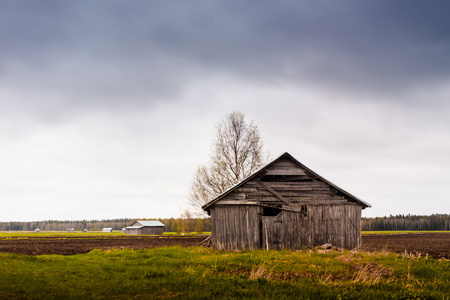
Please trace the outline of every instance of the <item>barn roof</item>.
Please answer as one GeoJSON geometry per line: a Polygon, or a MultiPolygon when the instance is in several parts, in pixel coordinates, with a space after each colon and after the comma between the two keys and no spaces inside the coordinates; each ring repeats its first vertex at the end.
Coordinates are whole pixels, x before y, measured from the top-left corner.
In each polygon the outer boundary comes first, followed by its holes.
{"type": "Polygon", "coordinates": [[[338,191],[344,194],[349,200],[349,201],[354,202],[362,206],[363,209],[371,206],[370,204],[354,196],[316,173],[298,161],[292,156],[287,152],[285,152],[280,156],[267,164],[257,171],[247,177],[218,196],[202,206],[202,209],[206,210],[215,203],[232,192],[246,183],[256,177],[270,167],[274,163],[280,159],[284,158],[292,160],[296,164],[300,167],[307,171],[315,177],[320,180],[326,183],[338,191]]]}
{"type": "Polygon", "coordinates": [[[132,226],[137,223],[145,227],[156,227],[165,226],[164,224],[159,221],[154,220],[150,221],[144,220],[137,220],[132,226]]]}

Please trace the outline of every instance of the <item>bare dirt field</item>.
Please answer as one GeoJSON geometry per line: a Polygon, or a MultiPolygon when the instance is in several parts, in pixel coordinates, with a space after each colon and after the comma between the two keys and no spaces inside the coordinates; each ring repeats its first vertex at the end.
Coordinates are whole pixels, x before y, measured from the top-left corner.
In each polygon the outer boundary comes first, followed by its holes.
{"type": "Polygon", "coordinates": [[[450,259],[450,233],[435,233],[431,232],[429,233],[414,233],[392,234],[376,234],[364,235],[362,238],[362,248],[366,251],[380,251],[385,250],[398,253],[405,253],[417,255],[419,254],[423,256],[427,254],[437,258],[445,258],[450,259]]]}
{"type": "Polygon", "coordinates": [[[71,237],[67,238],[55,237],[48,237],[6,238],[0,238],[0,252],[16,253],[32,255],[53,254],[72,255],[82,253],[86,253],[94,249],[108,249],[117,248],[121,249],[125,248],[140,249],[161,247],[170,246],[176,246],[187,247],[196,246],[209,236],[204,236],[186,237],[182,236],[168,237],[143,236],[125,237],[103,237],[71,237]]]}
{"type": "MultiPolygon", "coordinates": [[[[53,254],[71,255],[81,253],[85,253],[95,249],[129,248],[136,249],[152,248],[177,245],[183,247],[187,247],[196,246],[208,237],[207,235],[191,237],[183,236],[160,237],[150,236],[100,237],[30,237],[0,238],[0,252],[16,253],[32,255],[53,254]]],[[[400,253],[411,253],[416,255],[420,253],[423,257],[427,254],[437,258],[445,257],[450,260],[450,233],[407,233],[403,234],[376,234],[364,235],[362,238],[363,250],[368,251],[380,251],[385,250],[400,253]]]]}

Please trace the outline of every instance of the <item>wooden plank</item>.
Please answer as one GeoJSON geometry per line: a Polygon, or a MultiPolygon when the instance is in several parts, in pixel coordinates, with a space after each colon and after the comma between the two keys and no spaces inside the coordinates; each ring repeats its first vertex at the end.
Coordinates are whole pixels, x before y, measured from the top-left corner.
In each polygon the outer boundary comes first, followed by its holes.
{"type": "Polygon", "coordinates": [[[305,171],[304,171],[300,169],[274,169],[272,170],[268,169],[266,175],[306,175],[305,171]]]}
{"type": "Polygon", "coordinates": [[[312,180],[311,178],[305,175],[290,175],[292,176],[288,176],[281,178],[277,177],[272,179],[273,182],[277,182],[279,181],[286,182],[302,180],[312,180]]]}
{"type": "Polygon", "coordinates": [[[254,181],[261,185],[263,187],[271,193],[277,198],[284,202],[285,203],[289,205],[291,204],[291,203],[278,193],[274,190],[258,179],[256,178],[255,177],[254,181]]]}
{"type": "MultiPolygon", "coordinates": [[[[303,198],[316,198],[337,199],[345,199],[344,197],[340,196],[334,196],[329,193],[322,191],[278,191],[277,193],[286,198],[298,197],[303,198]]],[[[272,193],[266,190],[262,191],[263,190],[256,192],[248,193],[245,198],[247,200],[256,198],[261,197],[273,195],[272,193]]],[[[236,198],[239,199],[244,199],[242,198],[236,198]]],[[[288,201],[290,201],[289,198],[288,201]]]]}
{"type": "MultiPolygon", "coordinates": [[[[314,182],[278,182],[264,181],[267,185],[272,186],[288,186],[301,187],[322,188],[328,188],[329,190],[330,186],[329,185],[323,182],[316,181],[314,182]]],[[[250,181],[245,184],[245,187],[251,188],[257,186],[257,183],[253,181],[250,181]]]]}
{"type": "Polygon", "coordinates": [[[291,160],[289,159],[281,159],[276,161],[271,165],[274,166],[284,166],[295,167],[299,168],[300,167],[291,160]]]}
{"type": "Polygon", "coordinates": [[[238,188],[237,191],[240,192],[245,193],[252,192],[256,192],[257,190],[256,188],[252,188],[242,187],[243,188],[238,188]]]}
{"type": "MultiPolygon", "coordinates": [[[[296,190],[309,191],[313,190],[313,187],[311,186],[305,185],[301,185],[291,184],[293,183],[288,184],[281,182],[273,183],[275,182],[264,182],[266,185],[274,189],[287,190],[296,190]]],[[[329,188],[325,187],[315,187],[315,189],[329,190],[329,188]]]]}
{"type": "MultiPolygon", "coordinates": [[[[269,184],[266,185],[274,189],[275,188],[279,191],[312,191],[313,189],[312,187],[302,186],[292,186],[274,185],[276,186],[269,184]]],[[[322,189],[322,190],[327,191],[326,189],[322,189]]],[[[329,192],[329,189],[328,190],[329,192]]]]}
{"type": "Polygon", "coordinates": [[[255,201],[244,201],[240,200],[236,201],[228,200],[221,200],[215,203],[217,204],[214,205],[255,205],[258,203],[255,201]]]}

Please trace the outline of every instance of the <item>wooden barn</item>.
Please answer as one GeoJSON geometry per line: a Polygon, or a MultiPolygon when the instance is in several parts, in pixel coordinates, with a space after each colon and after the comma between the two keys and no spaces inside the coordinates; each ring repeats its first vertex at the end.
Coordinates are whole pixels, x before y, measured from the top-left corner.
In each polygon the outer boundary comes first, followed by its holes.
{"type": "Polygon", "coordinates": [[[360,226],[362,210],[371,206],[325,179],[302,164],[287,152],[279,157],[203,206],[211,217],[212,227],[212,234],[211,239],[213,248],[226,250],[249,249],[298,249],[302,247],[312,247],[329,243],[335,246],[350,249],[361,247],[361,233],[360,226]]]}
{"type": "Polygon", "coordinates": [[[125,234],[128,235],[132,235],[149,234],[158,235],[163,234],[163,232],[165,225],[159,221],[155,221],[137,220],[129,226],[125,228],[125,234]]]}

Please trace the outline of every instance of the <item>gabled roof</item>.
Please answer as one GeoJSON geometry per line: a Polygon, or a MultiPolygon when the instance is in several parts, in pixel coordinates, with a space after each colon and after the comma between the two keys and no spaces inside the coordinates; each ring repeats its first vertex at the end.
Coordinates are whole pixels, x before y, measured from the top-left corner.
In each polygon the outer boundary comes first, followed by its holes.
{"type": "Polygon", "coordinates": [[[154,220],[150,221],[144,220],[137,220],[132,226],[137,223],[145,227],[156,227],[165,226],[164,224],[159,221],[154,220]]]}
{"type": "Polygon", "coordinates": [[[221,199],[229,194],[249,181],[253,179],[266,170],[273,164],[280,159],[284,158],[289,159],[299,166],[301,168],[308,172],[318,179],[326,183],[338,191],[344,194],[350,201],[355,202],[360,205],[361,205],[363,209],[371,206],[370,204],[358,198],[347,192],[331,182],[327,180],[313,171],[302,164],[287,152],[286,152],[280,156],[267,164],[257,171],[247,177],[218,196],[210,201],[206,204],[202,206],[202,210],[208,210],[209,207],[221,199]]]}

